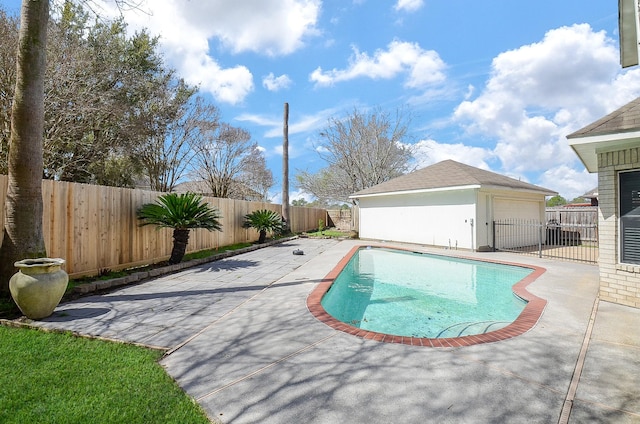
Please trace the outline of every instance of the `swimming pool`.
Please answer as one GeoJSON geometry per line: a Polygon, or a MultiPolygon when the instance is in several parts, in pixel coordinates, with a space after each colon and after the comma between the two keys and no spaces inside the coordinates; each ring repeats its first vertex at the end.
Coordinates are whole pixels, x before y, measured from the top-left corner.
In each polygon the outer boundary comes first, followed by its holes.
{"type": "Polygon", "coordinates": [[[432,346],[459,346],[500,340],[524,333],[534,326],[547,302],[531,294],[524,288],[542,273],[544,269],[527,265],[498,263],[386,248],[356,246],[325,279],[308,299],[309,310],[322,321],[333,327],[362,337],[384,341],[432,346]]]}

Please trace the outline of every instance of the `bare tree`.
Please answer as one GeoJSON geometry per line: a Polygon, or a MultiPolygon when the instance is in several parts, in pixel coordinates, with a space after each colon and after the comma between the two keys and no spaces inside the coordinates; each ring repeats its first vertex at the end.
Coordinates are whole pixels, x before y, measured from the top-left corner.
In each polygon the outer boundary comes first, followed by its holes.
{"type": "Polygon", "coordinates": [[[262,151],[255,143],[244,157],[242,161],[242,172],[238,179],[238,188],[241,194],[240,198],[246,200],[269,201],[269,189],[275,184],[272,172],[267,167],[266,160],[262,151]]]}
{"type": "Polygon", "coordinates": [[[256,191],[254,187],[245,186],[253,180],[249,177],[255,171],[254,167],[265,162],[259,162],[251,156],[262,154],[258,147],[257,143],[252,142],[250,133],[242,128],[233,127],[227,123],[223,123],[212,131],[202,136],[194,146],[194,170],[192,174],[195,178],[205,182],[209,188],[211,196],[223,198],[246,198],[247,188],[256,191]]]}
{"type": "Polygon", "coordinates": [[[12,105],[10,147],[8,159],[8,188],[5,206],[5,218],[2,244],[0,248],[0,291],[8,292],[8,282],[15,269],[13,263],[24,258],[46,257],[46,251],[42,224],[43,210],[42,187],[44,107],[44,84],[46,65],[47,26],[49,17],[49,0],[23,0],[22,5],[17,55],[16,82],[12,105]]]}
{"type": "Polygon", "coordinates": [[[143,165],[145,174],[149,181],[151,189],[156,191],[169,192],[173,190],[178,182],[190,166],[194,153],[191,146],[195,144],[199,138],[215,130],[219,125],[219,110],[213,105],[205,103],[202,97],[197,97],[192,100],[182,104],[171,122],[166,123],[166,131],[157,135],[150,135],[147,140],[137,145],[135,153],[143,165]]]}
{"type": "Polygon", "coordinates": [[[322,202],[345,202],[350,194],[392,179],[409,171],[414,150],[408,139],[409,116],[404,109],[398,109],[393,119],[388,113],[377,109],[367,114],[355,109],[345,118],[331,118],[327,127],[320,132],[320,141],[316,147],[320,157],[329,165],[316,173],[300,171],[296,177],[298,187],[313,195],[322,202]]]}

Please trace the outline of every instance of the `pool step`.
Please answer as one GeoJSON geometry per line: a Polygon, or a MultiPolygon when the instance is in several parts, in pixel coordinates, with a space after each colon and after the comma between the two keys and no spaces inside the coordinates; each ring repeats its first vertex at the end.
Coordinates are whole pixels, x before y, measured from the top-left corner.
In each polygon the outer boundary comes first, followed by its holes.
{"type": "Polygon", "coordinates": [[[468,335],[481,334],[497,330],[506,326],[511,322],[505,321],[483,321],[479,322],[467,322],[455,324],[444,329],[438,334],[436,338],[440,338],[459,337],[468,335]]]}

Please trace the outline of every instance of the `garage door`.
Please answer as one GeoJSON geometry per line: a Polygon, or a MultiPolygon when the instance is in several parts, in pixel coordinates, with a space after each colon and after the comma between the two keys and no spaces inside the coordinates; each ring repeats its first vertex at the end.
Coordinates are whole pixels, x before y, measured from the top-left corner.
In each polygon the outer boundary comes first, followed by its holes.
{"type": "Polygon", "coordinates": [[[507,225],[496,225],[494,228],[495,242],[495,247],[499,249],[507,249],[518,248],[537,245],[541,240],[542,234],[540,230],[540,206],[538,202],[512,199],[494,199],[494,221],[506,221],[512,223],[507,225]],[[524,224],[531,224],[532,220],[536,225],[513,226],[514,221],[524,224]]]}
{"type": "Polygon", "coordinates": [[[514,219],[525,220],[533,220],[540,221],[540,209],[539,202],[514,199],[494,199],[494,220],[514,219]]]}

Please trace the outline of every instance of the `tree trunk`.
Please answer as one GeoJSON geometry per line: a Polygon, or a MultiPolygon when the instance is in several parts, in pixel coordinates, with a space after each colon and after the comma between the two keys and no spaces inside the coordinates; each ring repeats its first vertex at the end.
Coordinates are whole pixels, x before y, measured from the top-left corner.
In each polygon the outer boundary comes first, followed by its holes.
{"type": "Polygon", "coordinates": [[[8,162],[8,188],[5,206],[5,218],[2,244],[0,248],[0,292],[8,293],[8,281],[15,272],[14,262],[22,259],[42,257],[46,256],[42,225],[43,215],[42,185],[43,167],[44,99],[44,82],[46,66],[46,47],[49,12],[49,0],[23,0],[22,4],[18,46],[16,83],[12,107],[10,144],[8,162]]]}
{"type": "Polygon", "coordinates": [[[266,230],[260,230],[259,233],[259,238],[258,243],[264,243],[266,239],[266,230]]]}
{"type": "Polygon", "coordinates": [[[181,262],[185,254],[189,238],[189,229],[174,229],[173,234],[173,246],[171,256],[169,260],[169,264],[175,264],[181,262]]]}
{"type": "Polygon", "coordinates": [[[283,233],[288,233],[291,228],[289,221],[290,217],[289,202],[289,176],[288,139],[289,104],[284,102],[283,135],[283,169],[282,192],[282,209],[283,229],[283,233]]]}

